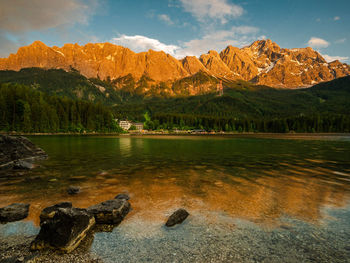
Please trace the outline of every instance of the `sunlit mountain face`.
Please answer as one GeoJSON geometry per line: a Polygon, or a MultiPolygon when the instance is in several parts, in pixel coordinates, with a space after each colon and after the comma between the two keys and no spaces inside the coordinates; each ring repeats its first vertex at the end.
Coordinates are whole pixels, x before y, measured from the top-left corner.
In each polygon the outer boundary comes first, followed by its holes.
{"type": "MultiPolygon", "coordinates": [[[[229,46],[219,53],[212,50],[198,58],[193,56],[187,56],[179,60],[161,51],[150,50],[146,52],[136,53],[127,48],[109,43],[87,44],[83,46],[70,44],[66,44],[62,47],[49,47],[38,40],[31,45],[20,48],[17,53],[6,58],[0,59],[0,70],[19,70],[23,68],[35,67],[70,70],[75,69],[88,78],[98,78],[102,80],[114,81],[114,85],[119,88],[129,84],[130,80],[136,83],[141,82],[145,84],[143,88],[146,92],[152,85],[156,86],[162,83],[159,89],[169,88],[177,81],[191,77],[193,78],[198,73],[226,81],[244,80],[256,84],[280,88],[295,88],[308,87],[318,83],[349,75],[350,71],[350,66],[337,60],[328,63],[319,53],[311,48],[301,48],[289,49],[281,48],[269,39],[256,41],[247,47],[241,48],[229,46]]],[[[200,87],[207,89],[204,84],[200,83],[200,87]]],[[[195,91],[190,93],[195,96],[199,91],[195,91]]],[[[191,84],[196,87],[196,82],[191,84]]]]}

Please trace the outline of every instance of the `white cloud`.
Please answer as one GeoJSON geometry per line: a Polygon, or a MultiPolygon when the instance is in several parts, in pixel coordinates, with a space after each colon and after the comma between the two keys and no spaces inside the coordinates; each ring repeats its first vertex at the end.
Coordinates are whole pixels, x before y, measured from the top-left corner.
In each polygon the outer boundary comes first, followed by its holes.
{"type": "Polygon", "coordinates": [[[112,39],[111,42],[115,44],[127,47],[136,52],[142,52],[150,49],[158,51],[163,51],[177,58],[182,58],[188,55],[191,56],[198,56],[211,50],[221,51],[229,45],[241,47],[249,44],[256,39],[256,35],[259,31],[259,28],[248,26],[235,26],[228,30],[219,30],[208,33],[201,38],[195,39],[185,42],[183,42],[179,45],[165,44],[156,39],[149,38],[145,36],[137,35],[133,36],[123,35],[112,39]]]}
{"type": "Polygon", "coordinates": [[[203,22],[207,21],[208,19],[217,20],[223,24],[227,23],[229,19],[239,18],[244,13],[244,9],[240,6],[235,4],[230,3],[226,0],[180,0],[181,4],[185,11],[191,13],[198,21],[203,22]]]}
{"type": "Polygon", "coordinates": [[[89,17],[95,10],[98,4],[96,0],[83,1],[81,0],[62,0],[58,1],[36,0],[12,0],[10,1],[0,1],[0,8],[1,12],[0,21],[0,29],[12,33],[19,33],[47,29],[69,24],[74,24],[76,23],[87,24],[89,17]]]}
{"type": "Polygon", "coordinates": [[[341,44],[346,42],[346,38],[341,38],[343,39],[338,39],[334,41],[334,43],[339,44],[341,44]]]}
{"type": "Polygon", "coordinates": [[[336,56],[332,56],[325,54],[321,54],[324,59],[328,62],[331,62],[335,60],[338,60],[343,62],[348,61],[349,57],[336,56]]]}
{"type": "Polygon", "coordinates": [[[158,19],[168,24],[169,25],[173,25],[174,23],[168,15],[164,14],[160,14],[159,16],[158,14],[158,19]]]}
{"type": "Polygon", "coordinates": [[[335,16],[333,19],[335,20],[333,21],[337,21],[341,19],[339,16],[335,16]]]}
{"type": "Polygon", "coordinates": [[[191,40],[182,44],[183,48],[177,51],[177,57],[183,57],[187,55],[191,55],[198,56],[211,50],[221,51],[229,45],[240,47],[244,46],[249,44],[256,39],[256,35],[259,31],[259,29],[255,27],[245,26],[240,26],[236,27],[233,27],[229,30],[224,30],[214,31],[205,35],[201,38],[191,40]]]}
{"type": "Polygon", "coordinates": [[[61,36],[69,34],[67,28],[76,24],[88,24],[90,18],[96,11],[100,5],[98,0],[62,0],[58,1],[40,0],[14,0],[8,1],[0,0],[0,36],[1,42],[0,49],[0,56],[7,56],[10,52],[14,52],[18,47],[24,44],[28,44],[27,37],[30,32],[38,32],[49,29],[57,30],[54,32],[61,36]]]}
{"type": "Polygon", "coordinates": [[[168,45],[160,42],[159,40],[146,37],[146,36],[137,35],[133,36],[122,35],[116,38],[112,38],[111,42],[115,44],[120,45],[127,47],[136,52],[141,52],[146,51],[150,49],[157,51],[163,51],[169,54],[174,56],[176,52],[176,51],[180,49],[180,47],[175,45],[168,45]]]}
{"type": "Polygon", "coordinates": [[[311,37],[309,41],[308,40],[308,45],[314,48],[325,48],[329,46],[330,44],[330,43],[323,39],[315,37],[311,37]]]}

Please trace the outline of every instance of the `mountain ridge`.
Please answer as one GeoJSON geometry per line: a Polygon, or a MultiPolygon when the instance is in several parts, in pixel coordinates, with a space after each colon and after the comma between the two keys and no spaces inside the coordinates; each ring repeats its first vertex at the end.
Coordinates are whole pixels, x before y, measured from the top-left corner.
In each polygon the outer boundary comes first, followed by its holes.
{"type": "Polygon", "coordinates": [[[117,80],[126,76],[131,75],[136,82],[146,76],[150,85],[164,82],[168,86],[177,81],[192,76],[201,71],[214,77],[230,81],[243,80],[260,85],[265,85],[277,88],[296,88],[309,87],[315,84],[345,76],[350,75],[350,66],[336,60],[329,63],[316,51],[309,47],[293,49],[280,48],[277,44],[268,39],[255,41],[251,45],[240,48],[228,46],[220,52],[212,50],[198,58],[193,56],[187,56],[179,60],[164,52],[150,50],[146,52],[136,53],[127,48],[109,43],[89,43],[83,46],[68,43],[61,47],[49,47],[40,41],[35,41],[30,45],[19,48],[16,54],[10,54],[8,58],[0,58],[0,70],[13,70],[17,71],[23,68],[34,67],[49,69],[63,69],[68,71],[73,68],[78,70],[83,75],[89,78],[98,78],[102,80],[111,80],[115,82],[117,87],[123,86],[117,80]]]}

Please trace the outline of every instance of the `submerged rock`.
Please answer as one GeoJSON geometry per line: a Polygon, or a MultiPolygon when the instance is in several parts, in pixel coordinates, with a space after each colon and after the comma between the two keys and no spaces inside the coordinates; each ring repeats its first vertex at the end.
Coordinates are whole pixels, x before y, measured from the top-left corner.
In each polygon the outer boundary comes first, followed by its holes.
{"type": "Polygon", "coordinates": [[[120,194],[119,194],[114,198],[117,199],[122,199],[129,200],[130,198],[128,194],[124,193],[120,194]]]}
{"type": "Polygon", "coordinates": [[[29,208],[30,204],[18,203],[14,203],[10,205],[2,208],[0,208],[0,222],[6,223],[8,222],[12,222],[24,219],[25,218],[28,216],[29,208]]]}
{"type": "Polygon", "coordinates": [[[111,199],[113,200],[108,200],[96,205],[87,208],[87,211],[94,216],[97,224],[119,224],[124,218],[128,213],[130,211],[131,207],[130,203],[125,199],[111,199]]]}
{"type": "Polygon", "coordinates": [[[167,228],[168,227],[171,227],[177,224],[181,224],[189,215],[189,214],[185,209],[181,208],[180,208],[171,215],[168,219],[166,223],[167,228]]]}
{"type": "Polygon", "coordinates": [[[13,169],[16,169],[29,170],[34,168],[34,164],[26,161],[20,160],[15,162],[14,161],[13,169]]]}
{"type": "Polygon", "coordinates": [[[42,225],[44,221],[49,220],[47,219],[52,219],[60,207],[61,208],[72,208],[72,203],[70,202],[62,202],[57,204],[56,204],[52,206],[47,207],[42,210],[40,216],[40,225],[42,225]]]}
{"type": "Polygon", "coordinates": [[[0,135],[0,169],[9,169],[13,168],[22,169],[31,169],[34,167],[32,164],[35,160],[39,159],[43,159],[47,158],[47,154],[40,148],[35,145],[30,141],[26,138],[21,136],[15,137],[14,136],[0,135]]]}
{"type": "Polygon", "coordinates": [[[52,248],[61,250],[65,252],[70,252],[76,248],[85,237],[88,231],[94,226],[95,222],[94,216],[90,214],[84,209],[69,207],[71,208],[58,208],[53,217],[44,221],[41,225],[41,228],[39,233],[31,245],[31,250],[40,250],[46,248],[52,248]]]}
{"type": "Polygon", "coordinates": [[[67,190],[67,193],[71,195],[74,195],[79,193],[81,189],[79,186],[69,186],[67,190]]]}

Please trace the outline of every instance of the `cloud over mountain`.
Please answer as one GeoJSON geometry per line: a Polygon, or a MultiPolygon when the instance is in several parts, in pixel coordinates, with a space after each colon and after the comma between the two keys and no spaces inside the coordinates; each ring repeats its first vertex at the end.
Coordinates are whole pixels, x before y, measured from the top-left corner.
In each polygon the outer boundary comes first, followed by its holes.
{"type": "Polygon", "coordinates": [[[314,48],[325,48],[329,46],[330,44],[329,42],[323,39],[315,37],[311,37],[309,41],[308,40],[308,45],[314,48]]]}
{"type": "Polygon", "coordinates": [[[127,47],[136,52],[140,52],[145,51],[152,49],[158,51],[163,51],[169,54],[174,55],[175,55],[176,51],[180,49],[180,47],[175,45],[168,45],[160,42],[159,40],[146,37],[147,36],[136,35],[132,36],[122,35],[121,36],[114,38],[112,38],[111,42],[115,44],[120,45],[127,47]]]}

